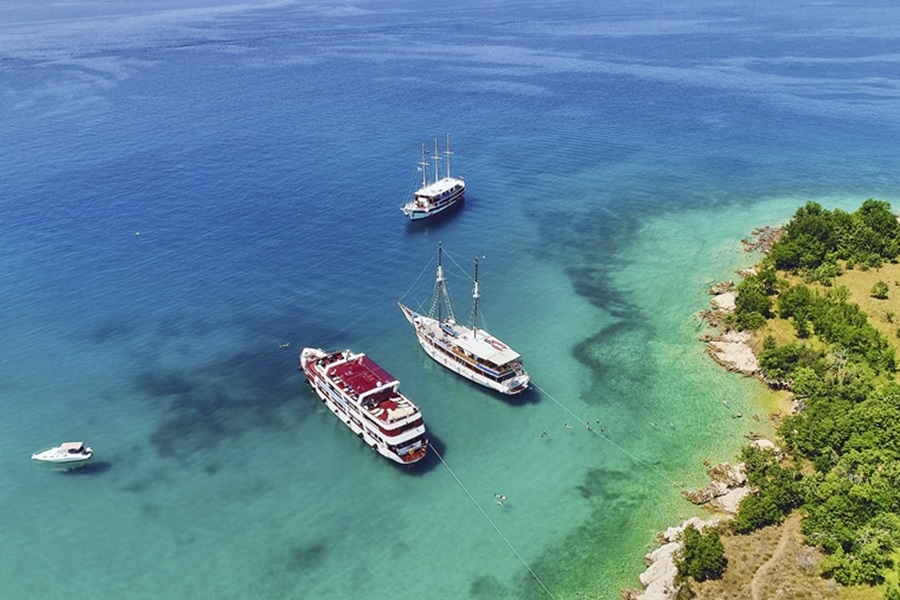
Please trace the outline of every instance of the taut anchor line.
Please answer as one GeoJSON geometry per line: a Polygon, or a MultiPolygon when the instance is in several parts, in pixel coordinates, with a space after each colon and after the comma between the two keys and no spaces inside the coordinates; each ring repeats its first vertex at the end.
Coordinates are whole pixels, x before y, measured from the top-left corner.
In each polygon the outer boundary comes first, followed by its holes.
{"type": "Polygon", "coordinates": [[[474,497],[469,490],[433,445],[429,448],[436,454],[439,459],[480,512],[510,549],[552,600],[556,599],[547,587],[508,539],[502,532],[496,524],[484,510],[474,497]]]}

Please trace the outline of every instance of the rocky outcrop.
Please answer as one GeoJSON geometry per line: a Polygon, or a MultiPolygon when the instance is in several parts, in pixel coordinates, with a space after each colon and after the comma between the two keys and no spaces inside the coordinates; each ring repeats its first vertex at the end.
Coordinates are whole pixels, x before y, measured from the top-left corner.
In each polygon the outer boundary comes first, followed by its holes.
{"type": "Polygon", "coordinates": [[[726,280],[726,281],[718,283],[712,286],[709,290],[709,294],[714,295],[719,295],[723,294],[727,292],[733,291],[735,285],[734,281],[730,280],[726,280]]]}
{"type": "Polygon", "coordinates": [[[747,239],[742,240],[746,252],[759,251],[764,254],[768,254],[771,250],[772,246],[780,239],[784,232],[783,228],[777,227],[770,227],[766,226],[755,229],[751,232],[751,237],[747,239]]]}
{"type": "Polygon", "coordinates": [[[736,302],[736,293],[732,291],[728,291],[714,296],[711,300],[712,307],[716,310],[727,312],[731,312],[735,310],[736,302]]]}
{"type": "MultiPolygon", "coordinates": [[[[697,505],[702,505],[710,503],[724,497],[729,496],[726,500],[710,505],[711,508],[731,507],[737,498],[738,504],[745,494],[731,494],[734,490],[742,488],[746,485],[746,476],[744,470],[744,463],[739,463],[733,466],[728,463],[722,463],[706,471],[711,480],[709,484],[703,488],[694,491],[686,490],[682,491],[682,495],[691,502],[697,505]]],[[[734,510],[725,510],[733,515],[736,511],[736,505],[734,510]]]]}
{"type": "Polygon", "coordinates": [[[719,519],[702,520],[696,516],[683,522],[678,527],[671,527],[661,534],[662,545],[644,557],[648,567],[640,576],[640,581],[644,589],[623,590],[622,597],[627,600],[671,600],[677,594],[679,586],[675,583],[677,572],[675,561],[676,552],[681,548],[680,535],[688,525],[692,525],[699,530],[711,525],[718,524],[719,519]]]}
{"type": "Polygon", "coordinates": [[[776,459],[780,461],[784,456],[783,450],[777,446],[774,442],[764,438],[758,438],[751,441],[749,445],[760,450],[772,452],[775,455],[776,459]]]}
{"type": "Polygon", "coordinates": [[[756,374],[759,370],[759,363],[748,343],[750,339],[750,333],[729,330],[719,337],[711,339],[708,343],[709,354],[715,361],[730,371],[738,372],[748,376],[756,374]]]}

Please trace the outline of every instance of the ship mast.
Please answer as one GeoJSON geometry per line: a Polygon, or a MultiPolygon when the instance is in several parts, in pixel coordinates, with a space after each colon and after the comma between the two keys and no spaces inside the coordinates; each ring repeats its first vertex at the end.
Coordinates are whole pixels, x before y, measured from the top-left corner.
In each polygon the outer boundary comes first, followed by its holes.
{"type": "Polygon", "coordinates": [[[431,157],[434,161],[434,170],[435,182],[439,180],[439,166],[438,164],[441,159],[438,148],[438,140],[436,137],[434,140],[435,144],[435,148],[434,155],[431,157]]]}
{"type": "Polygon", "coordinates": [[[439,242],[435,285],[431,305],[429,312],[429,316],[434,318],[436,314],[439,322],[443,320],[442,313],[442,306],[446,304],[448,316],[449,319],[455,321],[448,290],[446,286],[444,273],[442,265],[442,246],[439,242]]]}
{"type": "Polygon", "coordinates": [[[450,149],[450,135],[448,132],[446,135],[446,149],[444,152],[447,158],[446,161],[446,174],[447,178],[451,178],[450,165],[450,157],[452,153],[450,149]]]}
{"type": "Polygon", "coordinates": [[[478,313],[478,305],[480,294],[479,295],[478,276],[478,259],[476,255],[475,259],[474,282],[473,296],[474,304],[473,336],[473,338],[477,339],[478,313]]]}
{"type": "Polygon", "coordinates": [[[422,181],[422,187],[425,187],[427,184],[427,177],[428,163],[426,159],[426,153],[424,143],[421,146],[421,159],[419,163],[421,168],[423,180],[422,181]]]}

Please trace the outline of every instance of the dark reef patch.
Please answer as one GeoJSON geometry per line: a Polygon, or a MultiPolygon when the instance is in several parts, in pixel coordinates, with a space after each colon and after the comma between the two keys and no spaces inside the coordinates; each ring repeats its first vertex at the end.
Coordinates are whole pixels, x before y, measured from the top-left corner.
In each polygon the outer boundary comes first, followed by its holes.
{"type": "Polygon", "coordinates": [[[93,327],[87,332],[87,336],[90,341],[96,344],[100,344],[110,342],[118,342],[133,337],[139,328],[134,319],[122,317],[123,318],[107,318],[93,327]]]}
{"type": "Polygon", "coordinates": [[[642,382],[651,381],[657,376],[659,368],[653,360],[650,345],[653,334],[645,325],[632,321],[614,323],[576,345],[573,352],[575,358],[590,368],[594,376],[595,388],[599,388],[602,381],[602,394],[597,390],[591,389],[584,398],[585,402],[591,404],[602,404],[611,393],[619,397],[634,397],[636,389],[641,389],[642,382]],[[643,361],[634,359],[643,356],[643,361]]]}
{"type": "Polygon", "coordinates": [[[302,573],[312,571],[320,567],[324,561],[328,548],[324,542],[317,541],[291,547],[286,555],[287,559],[287,570],[296,573],[302,573]]]}
{"type": "Polygon", "coordinates": [[[489,575],[483,575],[474,579],[469,586],[469,597],[475,599],[517,598],[519,597],[516,593],[503,584],[493,576],[489,575]]]}
{"type": "Polygon", "coordinates": [[[262,427],[284,431],[296,425],[287,421],[304,418],[312,409],[297,401],[303,380],[283,353],[278,354],[276,349],[257,353],[244,351],[217,361],[179,371],[145,371],[134,378],[133,387],[141,394],[159,401],[164,412],[149,442],[160,455],[183,459],[196,452],[209,450],[230,439],[238,438],[249,430],[262,427]],[[286,410],[293,402],[295,410],[286,410]]]}

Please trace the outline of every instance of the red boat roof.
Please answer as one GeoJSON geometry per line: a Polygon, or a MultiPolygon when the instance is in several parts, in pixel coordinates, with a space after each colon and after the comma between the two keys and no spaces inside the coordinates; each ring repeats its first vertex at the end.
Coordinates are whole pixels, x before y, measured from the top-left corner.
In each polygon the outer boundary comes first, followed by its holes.
{"type": "Polygon", "coordinates": [[[333,380],[340,376],[341,381],[350,387],[357,396],[383,384],[394,381],[393,377],[367,356],[363,356],[332,368],[329,372],[329,377],[333,380]]]}

